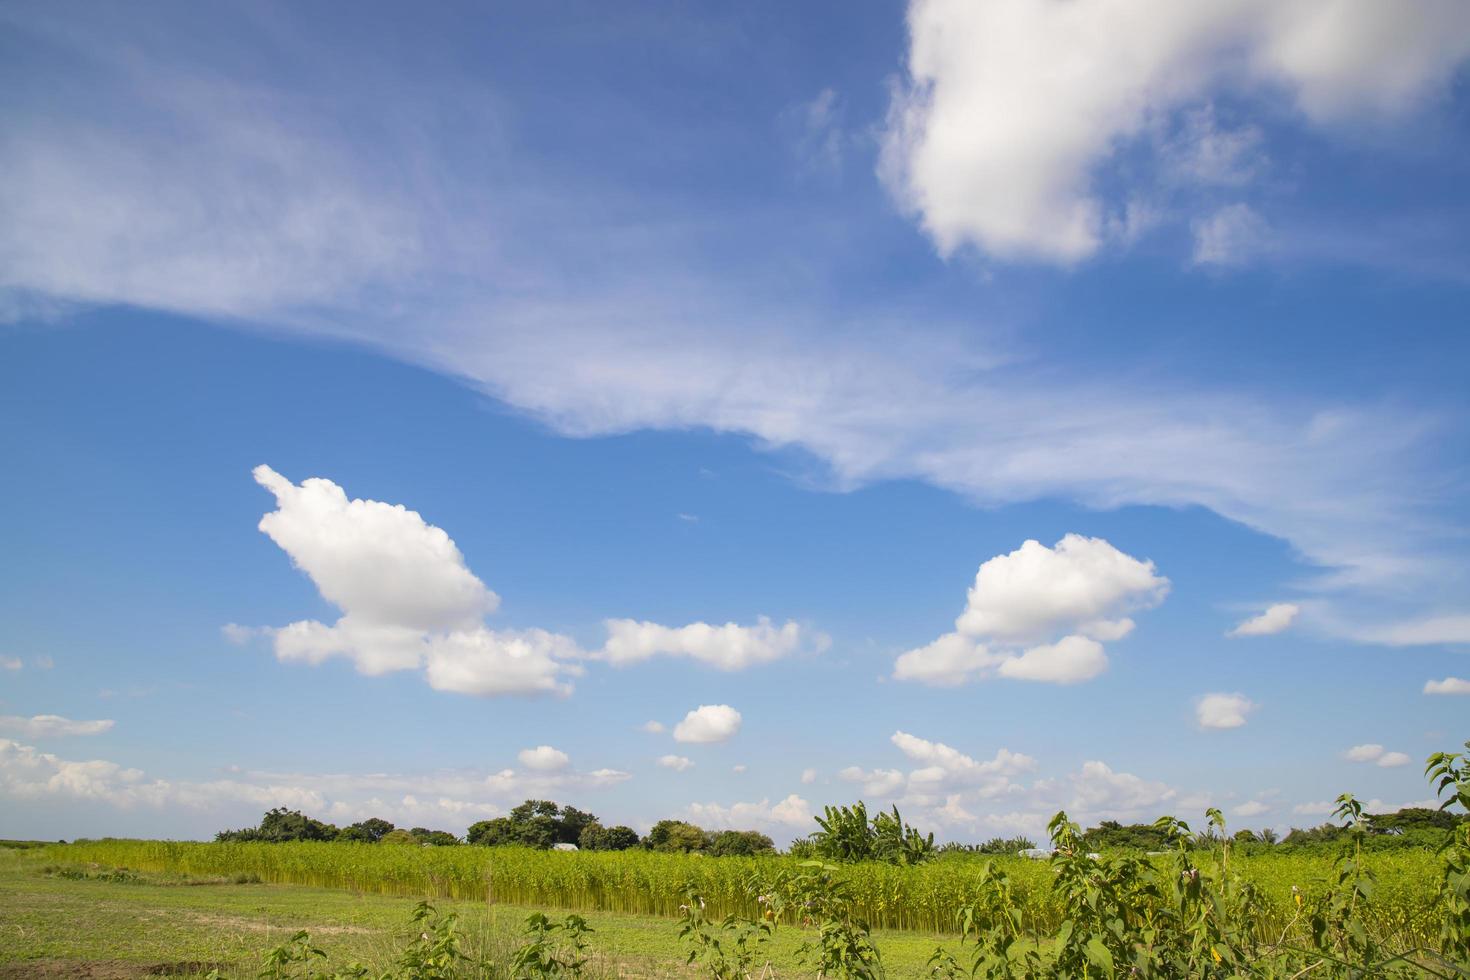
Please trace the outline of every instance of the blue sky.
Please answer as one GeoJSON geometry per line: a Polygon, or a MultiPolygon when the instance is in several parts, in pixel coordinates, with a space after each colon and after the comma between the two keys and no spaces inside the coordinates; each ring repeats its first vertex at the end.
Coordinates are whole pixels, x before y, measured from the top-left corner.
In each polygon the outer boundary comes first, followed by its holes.
{"type": "Polygon", "coordinates": [[[3,5],[0,16],[0,615],[0,836],[207,836],[281,802],[343,823],[371,815],[458,831],[531,795],[559,799],[640,828],[667,815],[793,837],[826,802],[893,803],[944,839],[1040,832],[1052,812],[1136,820],[1221,806],[1239,826],[1313,825],[1339,791],[1395,806],[1425,798],[1418,761],[1467,737],[1466,418],[1470,17],[1458,3],[1153,3],[1140,23],[1114,3],[912,1],[907,5],[548,5],[504,10],[316,5],[3,5]]]}

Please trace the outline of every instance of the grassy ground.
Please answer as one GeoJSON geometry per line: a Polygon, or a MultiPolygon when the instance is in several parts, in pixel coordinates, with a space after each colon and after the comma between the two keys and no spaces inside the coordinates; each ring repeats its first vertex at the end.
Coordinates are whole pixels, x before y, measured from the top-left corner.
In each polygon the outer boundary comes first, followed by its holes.
{"type": "MultiPolygon", "coordinates": [[[[330,956],[329,966],[359,961],[373,967],[387,967],[410,938],[409,919],[415,900],[293,885],[239,884],[229,880],[158,874],[115,875],[107,868],[47,866],[40,855],[0,850],[0,979],[27,976],[119,978],[206,970],[217,965],[226,976],[254,977],[262,953],[304,928],[330,956]]],[[[593,929],[594,975],[601,977],[686,977],[676,923],[670,919],[608,913],[586,914],[593,929]]],[[[440,901],[439,910],[459,912],[472,950],[502,959],[516,944],[528,907],[440,901]]],[[[892,977],[922,977],[939,937],[910,932],[880,932],[874,935],[892,977]]],[[[781,976],[803,976],[795,952],[806,937],[799,929],[782,929],[770,945],[772,965],[781,976]]]]}

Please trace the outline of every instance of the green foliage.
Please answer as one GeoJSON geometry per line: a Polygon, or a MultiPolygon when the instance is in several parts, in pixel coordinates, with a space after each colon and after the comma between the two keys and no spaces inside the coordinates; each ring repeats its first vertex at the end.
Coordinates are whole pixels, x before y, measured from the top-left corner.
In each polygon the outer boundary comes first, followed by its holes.
{"type": "Polygon", "coordinates": [[[733,913],[727,914],[717,926],[706,915],[706,901],[692,884],[683,889],[684,901],[680,906],[680,940],[689,948],[685,965],[700,964],[714,980],[744,980],[750,976],[752,968],[761,957],[761,948],[771,934],[777,913],[770,903],[774,900],[762,894],[758,900],[764,910],[760,918],[745,918],[733,913]]]}
{"type": "Polygon", "coordinates": [[[527,800],[511,810],[508,816],[477,822],[469,827],[465,839],[467,843],[484,846],[523,846],[546,850],[558,843],[579,844],[580,836],[584,830],[599,823],[595,815],[570,806],[562,807],[553,801],[539,800],[527,800]]]}
{"type": "MultiPolygon", "coordinates": [[[[1427,760],[1425,773],[1441,802],[1441,812],[1458,805],[1461,812],[1448,840],[1441,847],[1443,870],[1437,898],[1444,915],[1439,944],[1440,954],[1464,973],[1470,975],[1470,818],[1470,751],[1464,753],[1436,753],[1427,760]]],[[[1464,746],[1470,750],[1470,740],[1464,746]]]]}
{"type": "Polygon", "coordinates": [[[1104,820],[1096,827],[1089,829],[1080,836],[1080,844],[1084,850],[1092,852],[1115,849],[1123,849],[1143,851],[1158,851],[1169,847],[1170,843],[1155,824],[1139,824],[1123,825],[1116,821],[1104,820]]]}
{"type": "Polygon", "coordinates": [[[592,931],[581,916],[573,914],[558,922],[552,920],[542,912],[531,913],[526,922],[526,940],[516,951],[512,960],[513,977],[517,980],[547,980],[554,977],[581,977],[588,959],[587,954],[590,944],[587,937],[592,931]]]}
{"type": "Polygon", "coordinates": [[[339,833],[336,827],[306,816],[299,811],[293,811],[282,808],[274,808],[265,813],[258,827],[231,831],[221,831],[216,836],[216,841],[223,842],[259,841],[275,843],[295,841],[328,841],[336,839],[339,833]]]}
{"type": "Polygon", "coordinates": [[[417,842],[434,846],[451,846],[459,844],[460,840],[454,834],[440,830],[432,830],[420,827],[416,827],[408,831],[417,842]]]}
{"type": "Polygon", "coordinates": [[[424,900],[416,906],[412,918],[417,936],[402,953],[398,961],[399,971],[395,980],[451,980],[462,965],[469,963],[469,958],[462,950],[461,938],[457,930],[458,920],[456,915],[439,916],[434,906],[424,900]]]}
{"type": "Polygon", "coordinates": [[[381,838],[380,843],[387,845],[415,845],[420,842],[410,831],[399,828],[389,832],[381,838]]]}
{"type": "Polygon", "coordinates": [[[629,827],[624,826],[604,827],[597,823],[592,823],[582,829],[577,842],[580,849],[590,851],[622,851],[637,847],[640,843],[639,835],[629,827]]]}
{"type": "Polygon", "coordinates": [[[646,849],[664,853],[685,853],[705,851],[712,841],[712,835],[695,825],[680,820],[661,820],[652,827],[643,841],[643,845],[646,849]]]}
{"type": "Polygon", "coordinates": [[[324,950],[311,944],[309,933],[303,930],[295,933],[290,939],[268,951],[263,958],[262,968],[257,976],[263,980],[286,980],[290,978],[309,978],[319,975],[313,969],[313,965],[319,963],[324,966],[327,956],[324,950]]]}
{"type": "Polygon", "coordinates": [[[756,831],[741,831],[727,830],[715,834],[707,849],[708,854],[715,857],[736,856],[752,856],[766,854],[774,854],[776,850],[773,842],[769,836],[756,831]]]}
{"type": "Polygon", "coordinates": [[[812,835],[811,842],[818,857],[828,860],[848,863],[867,860],[875,860],[904,866],[920,864],[936,854],[932,834],[924,835],[904,823],[896,806],[889,812],[881,812],[869,820],[865,804],[860,801],[850,807],[825,807],[823,815],[816,818],[820,829],[812,835]]]}
{"type": "Polygon", "coordinates": [[[869,924],[857,913],[850,883],[838,867],[818,861],[805,861],[800,864],[798,872],[785,883],[787,901],[800,917],[802,924],[816,927],[816,937],[804,943],[798,955],[805,965],[816,968],[819,976],[850,978],[854,980],[882,980],[885,976],[880,954],[872,940],[869,924]]]}
{"type": "Polygon", "coordinates": [[[395,829],[394,825],[389,821],[379,818],[370,818],[342,828],[337,837],[338,840],[366,843],[376,843],[395,829]]]}

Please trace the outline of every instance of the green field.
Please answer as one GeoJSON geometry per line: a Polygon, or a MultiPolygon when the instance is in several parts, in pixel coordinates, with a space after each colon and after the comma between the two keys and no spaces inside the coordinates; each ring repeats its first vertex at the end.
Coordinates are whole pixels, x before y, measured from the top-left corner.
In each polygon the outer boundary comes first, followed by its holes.
{"type": "MultiPolygon", "coordinates": [[[[412,934],[408,923],[416,898],[292,884],[234,884],[232,878],[159,873],[118,874],[111,868],[57,864],[40,851],[0,852],[0,977],[36,976],[134,978],[166,971],[202,973],[213,966],[230,977],[256,977],[262,954],[304,928],[329,955],[329,969],[357,960],[377,970],[387,969],[412,934]]],[[[587,915],[594,932],[591,977],[682,977],[698,975],[684,968],[675,921],[663,917],[602,912],[587,915]]],[[[520,940],[523,921],[532,908],[467,900],[446,900],[439,908],[460,914],[471,953],[505,963],[520,940]]],[[[941,938],[920,932],[880,931],[877,936],[892,977],[925,976],[924,964],[941,938]]],[[[782,976],[802,976],[795,953],[805,937],[799,929],[778,930],[771,944],[772,964],[782,976]]]]}
{"type": "MultiPolygon", "coordinates": [[[[304,928],[329,955],[330,969],[359,961],[380,974],[414,935],[408,918],[418,900],[427,898],[460,917],[468,953],[499,965],[503,977],[531,912],[583,911],[594,931],[589,976],[698,976],[684,967],[677,916],[686,882],[708,897],[711,917],[730,911],[757,916],[752,884],[801,871],[800,863],[789,857],[721,858],[643,852],[565,853],[517,848],[425,847],[340,843],[194,843],[108,840],[0,851],[0,976],[128,977],[158,972],[218,969],[224,976],[256,976],[263,954],[304,928]]],[[[983,901],[983,869],[988,863],[1007,872],[1012,900],[1028,933],[1043,938],[1022,941],[1051,958],[1051,935],[1075,914],[1053,883],[1059,870],[1047,861],[954,855],[912,868],[869,863],[844,867],[839,874],[857,915],[870,922],[889,977],[929,976],[928,960],[938,944],[959,954],[954,911],[967,902],[983,901]]],[[[1392,950],[1433,949],[1444,918],[1436,897],[1441,859],[1424,849],[1363,854],[1376,879],[1371,898],[1355,910],[1373,942],[1392,950]]],[[[1249,927],[1262,934],[1305,930],[1302,910],[1330,900],[1337,870],[1331,855],[1276,853],[1232,856],[1230,874],[1251,883],[1261,904],[1249,927]]],[[[779,976],[813,975],[798,962],[797,949],[817,932],[788,906],[763,957],[779,976]]],[[[1201,871],[1218,876],[1221,853],[1201,852],[1201,871]]]]}
{"type": "MultiPolygon", "coordinates": [[[[643,852],[554,852],[522,848],[402,847],[345,843],[208,843],[110,840],[48,846],[48,860],[207,876],[255,875],[265,882],[339,888],[371,894],[503,903],[550,909],[574,909],[663,916],[676,915],[684,882],[693,882],[719,913],[757,914],[748,886],[752,878],[799,865],[791,858],[723,858],[643,852]]],[[[1051,888],[1053,873],[1046,861],[957,855],[910,868],[867,862],[848,871],[858,913],[876,928],[941,933],[955,930],[955,910],[975,899],[979,867],[992,860],[1012,877],[1015,898],[1033,928],[1050,933],[1066,918],[1061,901],[1051,888]]],[[[1440,928],[1432,906],[1440,862],[1429,850],[1410,849],[1368,855],[1379,880],[1368,921],[1385,941],[1404,946],[1425,945],[1440,928]]],[[[1309,901],[1326,891],[1334,879],[1334,859],[1331,855],[1289,853],[1233,857],[1236,869],[1260,888],[1267,910],[1262,926],[1277,930],[1294,915],[1293,886],[1309,901]]]]}

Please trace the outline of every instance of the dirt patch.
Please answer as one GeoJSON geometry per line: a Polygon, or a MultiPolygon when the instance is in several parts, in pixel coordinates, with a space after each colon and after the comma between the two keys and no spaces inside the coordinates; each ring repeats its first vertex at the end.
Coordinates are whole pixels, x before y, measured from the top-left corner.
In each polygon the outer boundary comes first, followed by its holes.
{"type": "Polygon", "coordinates": [[[280,933],[294,932],[296,928],[305,928],[314,936],[326,936],[370,933],[374,930],[362,926],[346,925],[312,924],[301,926],[283,926],[280,922],[270,923],[263,920],[241,917],[188,912],[175,912],[170,914],[188,919],[189,921],[215,929],[227,929],[263,933],[269,931],[280,933]]]}
{"type": "Polygon", "coordinates": [[[225,964],[201,962],[162,962],[156,963],[116,961],[36,960],[20,962],[0,963],[0,980],[126,980],[164,976],[200,976],[225,964]]]}

